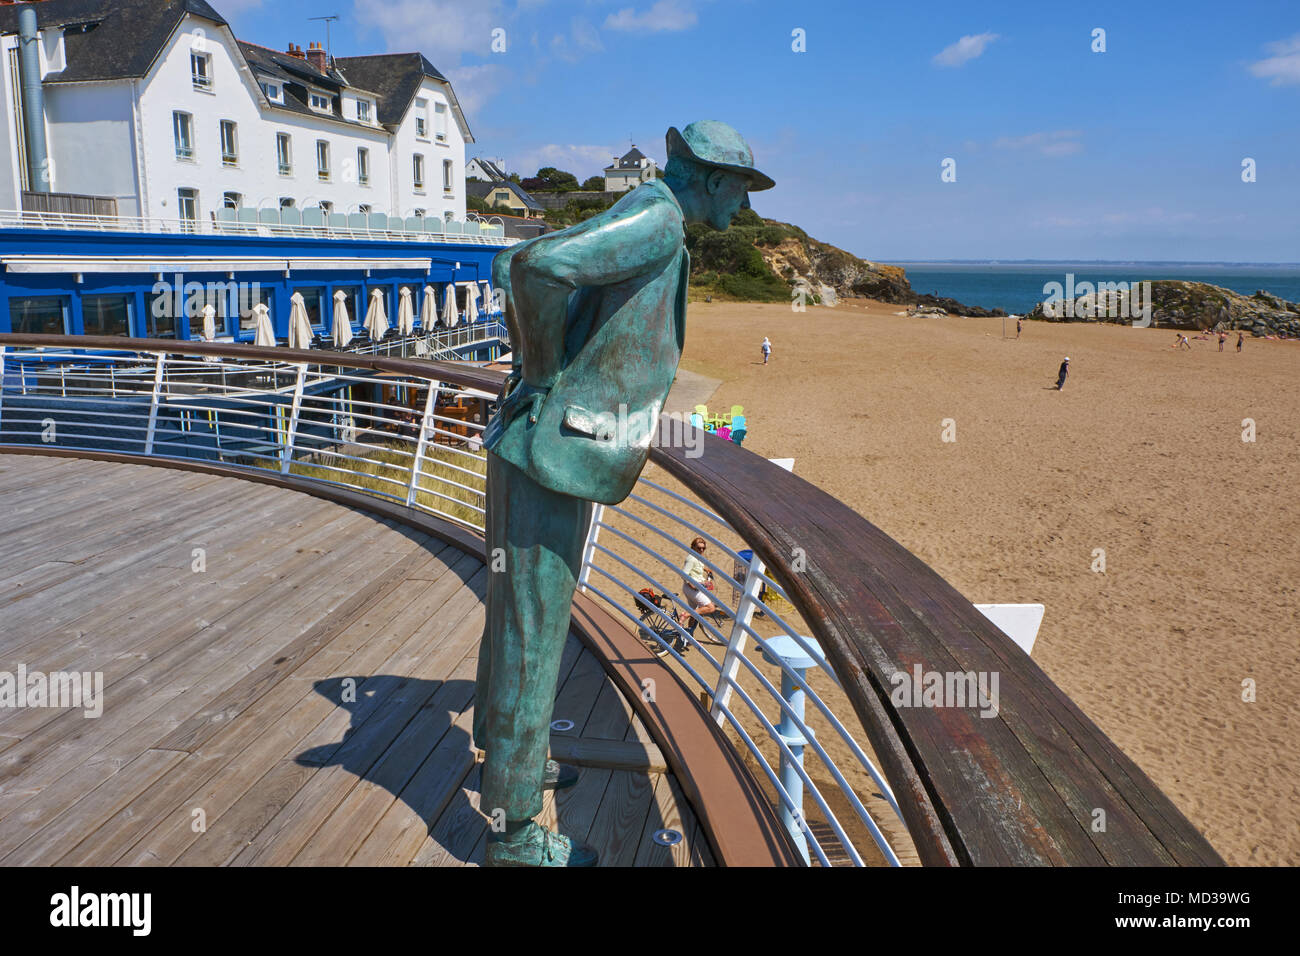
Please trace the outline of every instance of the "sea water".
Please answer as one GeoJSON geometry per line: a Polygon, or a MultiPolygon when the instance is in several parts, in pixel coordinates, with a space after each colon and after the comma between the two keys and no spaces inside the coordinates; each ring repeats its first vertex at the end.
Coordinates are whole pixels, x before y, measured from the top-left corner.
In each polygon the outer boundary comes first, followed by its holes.
{"type": "Polygon", "coordinates": [[[896,262],[905,270],[913,290],[919,294],[931,294],[954,299],[965,305],[1002,309],[1012,314],[1024,314],[1051,295],[1043,287],[1053,281],[1065,286],[1067,274],[1073,274],[1075,287],[1084,282],[1130,282],[1164,279],[1205,282],[1246,295],[1262,290],[1289,301],[1300,301],[1300,264],[1247,264],[1130,262],[1052,263],[896,262]]]}

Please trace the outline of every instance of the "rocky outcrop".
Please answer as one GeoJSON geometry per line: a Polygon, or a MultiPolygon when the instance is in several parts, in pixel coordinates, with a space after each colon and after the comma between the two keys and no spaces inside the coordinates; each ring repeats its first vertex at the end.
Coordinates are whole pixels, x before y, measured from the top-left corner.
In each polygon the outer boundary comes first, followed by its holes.
{"type": "Polygon", "coordinates": [[[939,307],[949,314],[965,316],[1001,316],[1005,312],[967,306],[952,299],[918,294],[912,289],[904,271],[901,267],[861,259],[839,248],[812,238],[790,226],[765,219],[767,226],[783,229],[786,237],[770,245],[759,242],[757,246],[765,261],[774,274],[790,283],[812,301],[831,306],[843,297],[862,297],[893,304],[920,304],[939,307]]]}
{"type": "Polygon", "coordinates": [[[1263,291],[1247,296],[1211,284],[1179,280],[1150,280],[1150,303],[1146,299],[1146,283],[1131,283],[1135,291],[1128,297],[1091,293],[1051,306],[1040,303],[1024,317],[1052,321],[1110,321],[1131,324],[1135,319],[1142,321],[1149,306],[1151,326],[1190,330],[1247,331],[1257,337],[1272,335],[1294,338],[1300,337],[1300,304],[1287,301],[1263,291]]]}

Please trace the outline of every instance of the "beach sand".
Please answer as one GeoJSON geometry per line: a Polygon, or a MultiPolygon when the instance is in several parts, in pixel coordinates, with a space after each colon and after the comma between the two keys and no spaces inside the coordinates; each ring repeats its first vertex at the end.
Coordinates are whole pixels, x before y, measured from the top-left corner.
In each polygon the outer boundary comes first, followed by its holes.
{"type": "Polygon", "coordinates": [[[796,473],[840,498],[935,568],[973,602],[1039,602],[1047,609],[1033,657],[1107,734],[1140,765],[1232,864],[1300,864],[1300,727],[1293,712],[1300,695],[1300,343],[1246,339],[1243,354],[1192,339],[1193,352],[1173,351],[1174,331],[1089,324],[1029,323],[1017,342],[1014,320],[982,319],[899,317],[900,306],[852,301],[795,315],[787,306],[693,302],[682,369],[722,382],[709,401],[714,409],[744,404],[750,428],[746,447],[767,457],[794,457],[796,473]],[[1054,389],[1058,365],[1068,354],[1072,371],[1063,392],[1054,389]],[[773,343],[772,363],[763,367],[758,345],[766,335],[773,343]],[[1245,418],[1255,420],[1257,441],[1242,441],[1245,418]],[[955,443],[941,440],[946,418],[955,422],[955,443]],[[1241,699],[1246,680],[1255,681],[1256,702],[1241,699]],[[1092,570],[1104,548],[1105,573],[1092,570]]]}

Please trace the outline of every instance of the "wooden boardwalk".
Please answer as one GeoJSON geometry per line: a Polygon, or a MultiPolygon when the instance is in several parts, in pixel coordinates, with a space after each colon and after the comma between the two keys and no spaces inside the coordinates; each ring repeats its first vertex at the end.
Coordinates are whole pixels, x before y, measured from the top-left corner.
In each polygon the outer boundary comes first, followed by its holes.
{"type": "MultiPolygon", "coordinates": [[[[0,865],[473,865],[481,861],[489,826],[478,810],[478,770],[470,740],[475,669],[486,572],[480,560],[409,528],[293,491],[214,475],[89,460],[0,454],[0,672],[102,672],[103,716],[88,719],[80,708],[0,707],[0,865]]],[[[579,784],[546,800],[545,819],[565,834],[596,846],[603,865],[713,865],[704,834],[644,725],[598,663],[571,635],[563,661],[555,716],[574,725],[553,739],[552,752],[584,765],[579,784]],[[685,840],[669,849],[651,839],[661,827],[680,831],[685,840]]]]}

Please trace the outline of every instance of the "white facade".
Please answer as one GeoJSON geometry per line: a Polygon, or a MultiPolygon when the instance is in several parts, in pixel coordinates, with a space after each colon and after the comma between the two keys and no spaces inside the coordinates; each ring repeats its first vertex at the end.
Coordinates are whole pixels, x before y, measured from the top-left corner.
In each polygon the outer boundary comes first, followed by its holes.
{"type": "MultiPolygon", "coordinates": [[[[50,191],[114,197],[120,214],[172,219],[188,215],[209,220],[223,205],[235,203],[247,208],[324,206],[335,213],[368,212],[464,219],[465,209],[463,173],[466,136],[451,106],[445,84],[427,76],[395,131],[378,124],[379,98],[364,90],[315,90],[328,110],[313,115],[275,104],[261,84],[283,97],[278,80],[256,73],[227,28],[187,13],[143,79],[44,84],[46,137],[51,160],[50,191]],[[287,135],[292,159],[288,171],[280,167],[277,140],[287,135]],[[427,109],[424,136],[417,135],[418,110],[427,109]],[[416,156],[422,156],[423,183],[416,185],[416,156]],[[443,162],[451,162],[450,188],[444,188],[443,162]],[[338,95],[343,118],[333,114],[331,99],[338,95]]],[[[18,73],[0,69],[6,125],[0,160],[9,159],[10,175],[0,182],[0,208],[19,209],[22,189],[16,154],[22,148],[13,87],[18,73]]],[[[44,31],[41,44],[43,75],[63,69],[58,31],[44,31]]],[[[4,37],[4,53],[17,46],[17,37],[4,37]]]]}

